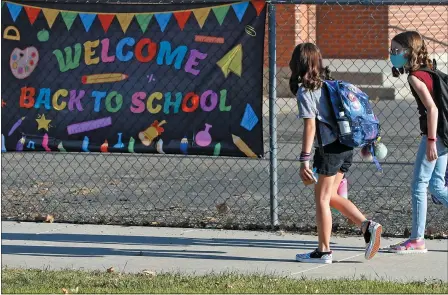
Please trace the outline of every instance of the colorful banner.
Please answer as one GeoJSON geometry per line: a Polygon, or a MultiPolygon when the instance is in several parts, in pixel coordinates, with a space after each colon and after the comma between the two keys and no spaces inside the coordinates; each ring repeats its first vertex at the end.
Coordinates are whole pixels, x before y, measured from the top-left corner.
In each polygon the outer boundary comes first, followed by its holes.
{"type": "Polygon", "coordinates": [[[2,151],[91,152],[116,152],[255,157],[263,157],[262,120],[262,94],[264,38],[266,12],[264,1],[257,0],[210,7],[198,4],[160,5],[107,5],[70,3],[2,2],[2,151]]]}

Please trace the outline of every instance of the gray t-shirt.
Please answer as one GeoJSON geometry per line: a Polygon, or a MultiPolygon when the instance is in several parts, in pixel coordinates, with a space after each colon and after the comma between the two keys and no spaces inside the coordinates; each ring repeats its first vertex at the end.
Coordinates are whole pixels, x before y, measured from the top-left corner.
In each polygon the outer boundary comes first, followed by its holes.
{"type": "MultiPolygon", "coordinates": [[[[330,112],[332,112],[330,103],[324,95],[326,95],[322,88],[314,91],[310,91],[300,86],[297,95],[298,106],[299,110],[299,118],[305,119],[303,118],[313,119],[317,118],[320,122],[327,123],[325,124],[319,123],[318,127],[320,131],[323,146],[327,145],[337,140],[337,135],[334,130],[329,128],[326,124],[333,126],[337,129],[337,123],[330,112]]],[[[318,142],[316,139],[316,146],[318,142]]],[[[317,133],[316,136],[317,139],[317,133]]]]}

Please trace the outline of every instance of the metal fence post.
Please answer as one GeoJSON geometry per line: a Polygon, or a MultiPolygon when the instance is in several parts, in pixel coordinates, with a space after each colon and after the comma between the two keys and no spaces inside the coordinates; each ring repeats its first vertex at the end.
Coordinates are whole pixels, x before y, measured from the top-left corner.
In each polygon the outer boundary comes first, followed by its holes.
{"type": "Polygon", "coordinates": [[[268,4],[268,22],[269,38],[268,42],[269,44],[269,119],[270,141],[270,202],[271,224],[273,227],[278,225],[278,202],[277,198],[278,192],[277,157],[277,130],[276,103],[277,93],[276,89],[277,85],[276,78],[276,66],[277,68],[276,59],[276,7],[272,4],[268,4]]]}

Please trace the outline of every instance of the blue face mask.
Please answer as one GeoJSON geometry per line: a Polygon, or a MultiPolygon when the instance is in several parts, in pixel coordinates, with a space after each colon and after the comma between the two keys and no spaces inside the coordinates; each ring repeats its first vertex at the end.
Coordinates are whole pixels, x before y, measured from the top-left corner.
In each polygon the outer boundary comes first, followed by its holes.
{"type": "Polygon", "coordinates": [[[404,56],[406,52],[402,52],[402,53],[394,55],[391,55],[390,58],[392,65],[397,68],[401,68],[403,67],[408,63],[408,59],[405,57],[404,56]]]}

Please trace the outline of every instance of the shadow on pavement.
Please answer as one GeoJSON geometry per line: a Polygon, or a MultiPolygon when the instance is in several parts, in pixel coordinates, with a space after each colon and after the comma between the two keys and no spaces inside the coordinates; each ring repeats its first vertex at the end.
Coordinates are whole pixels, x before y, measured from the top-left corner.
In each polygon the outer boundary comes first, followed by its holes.
{"type": "MultiPolygon", "coordinates": [[[[206,238],[170,237],[146,236],[103,235],[87,234],[65,234],[59,233],[45,234],[23,233],[2,233],[2,240],[33,241],[70,243],[87,243],[110,244],[135,245],[162,246],[208,246],[215,247],[219,246],[224,247],[247,247],[273,249],[315,249],[317,246],[317,241],[292,240],[274,239],[265,240],[251,239],[206,238]]],[[[336,250],[351,251],[364,251],[364,247],[339,246],[335,243],[331,243],[332,249],[336,250]]]]}
{"type": "Polygon", "coordinates": [[[51,257],[91,258],[105,256],[141,256],[145,257],[197,259],[224,260],[270,262],[295,262],[294,260],[269,258],[261,258],[219,255],[217,254],[225,254],[225,252],[217,251],[200,251],[178,250],[159,250],[137,249],[120,249],[106,248],[84,247],[45,246],[13,245],[2,245],[2,254],[17,255],[28,255],[36,257],[42,256],[51,257]]]}
{"type": "MultiPolygon", "coordinates": [[[[197,246],[216,247],[240,247],[245,248],[249,247],[271,249],[293,249],[299,252],[313,250],[317,247],[317,241],[285,240],[230,239],[224,238],[198,238],[176,237],[141,236],[102,235],[76,234],[63,234],[3,233],[2,240],[32,242],[50,242],[79,244],[86,243],[112,246],[129,245],[144,245],[150,247],[197,246]]],[[[2,245],[2,254],[48,257],[67,257],[88,258],[108,256],[136,256],[169,258],[224,260],[266,262],[295,262],[294,259],[281,259],[261,257],[229,256],[226,251],[209,250],[161,249],[126,249],[106,247],[74,247],[70,245],[51,245],[47,246],[37,245],[2,245]]],[[[345,251],[364,252],[364,247],[357,247],[338,245],[332,242],[332,250],[345,251]]],[[[345,261],[334,261],[341,264],[363,263],[360,261],[345,261]]],[[[432,252],[448,252],[441,250],[436,250],[432,252]]]]}

